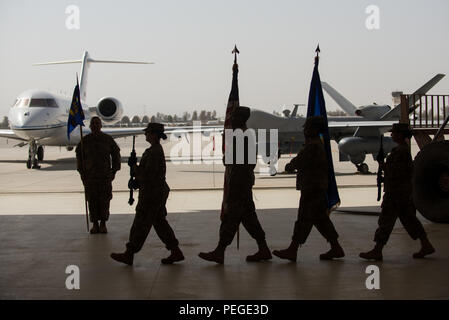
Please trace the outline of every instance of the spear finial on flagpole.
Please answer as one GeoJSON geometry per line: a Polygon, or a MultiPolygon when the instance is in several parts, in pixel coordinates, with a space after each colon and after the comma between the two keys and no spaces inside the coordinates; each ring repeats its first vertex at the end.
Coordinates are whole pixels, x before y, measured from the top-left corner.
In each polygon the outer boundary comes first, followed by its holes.
{"type": "Polygon", "coordinates": [[[233,53],[235,57],[234,58],[234,64],[237,64],[237,54],[238,54],[240,53],[235,44],[234,50],[233,48],[232,53],[233,53]]]}
{"type": "Polygon", "coordinates": [[[315,63],[318,63],[319,60],[320,48],[318,43],[316,50],[314,51],[316,52],[315,63]]]}

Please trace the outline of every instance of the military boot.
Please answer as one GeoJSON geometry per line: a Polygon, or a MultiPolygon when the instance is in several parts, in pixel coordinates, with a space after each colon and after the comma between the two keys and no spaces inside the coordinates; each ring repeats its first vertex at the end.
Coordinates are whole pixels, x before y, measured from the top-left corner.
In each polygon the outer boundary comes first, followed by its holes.
{"type": "Polygon", "coordinates": [[[98,222],[94,222],[92,228],[90,230],[90,234],[98,234],[100,232],[100,228],[98,222]]]}
{"type": "Polygon", "coordinates": [[[164,264],[173,264],[174,262],[178,262],[183,260],[185,259],[183,254],[179,247],[177,247],[172,250],[171,249],[171,253],[169,257],[161,259],[161,263],[164,264]]]}
{"type": "Polygon", "coordinates": [[[360,253],[359,256],[361,258],[368,260],[382,261],[383,259],[382,250],[383,246],[379,244],[376,244],[376,245],[371,251],[365,252],[360,253]]]}
{"type": "Polygon", "coordinates": [[[337,240],[331,242],[331,249],[327,252],[323,254],[320,255],[320,260],[331,260],[335,258],[341,258],[345,256],[345,254],[342,248],[338,242],[337,240]]]}
{"type": "Polygon", "coordinates": [[[299,245],[293,242],[292,242],[288,248],[283,250],[274,250],[273,253],[276,256],[282,259],[290,260],[291,261],[296,262],[297,258],[297,254],[298,248],[299,245]]]}
{"type": "Polygon", "coordinates": [[[215,262],[219,264],[223,264],[224,262],[224,250],[218,248],[213,251],[209,252],[200,252],[198,256],[203,259],[209,261],[215,262]]]}
{"type": "Polygon", "coordinates": [[[108,232],[106,227],[106,223],[105,221],[101,221],[99,228],[99,233],[107,234],[106,233],[108,232]]]}
{"type": "Polygon", "coordinates": [[[255,254],[246,256],[246,261],[248,262],[257,262],[265,260],[271,260],[272,258],[271,252],[270,251],[265,241],[264,243],[263,243],[259,245],[259,249],[255,254]]]}
{"type": "Polygon", "coordinates": [[[431,254],[435,252],[435,249],[427,238],[428,237],[425,237],[421,239],[421,247],[420,251],[413,254],[413,258],[417,259],[421,259],[425,257],[427,255],[431,254]]]}
{"type": "Polygon", "coordinates": [[[124,263],[131,266],[133,265],[133,260],[134,254],[127,250],[123,253],[111,253],[111,255],[110,255],[112,259],[119,262],[124,263]]]}

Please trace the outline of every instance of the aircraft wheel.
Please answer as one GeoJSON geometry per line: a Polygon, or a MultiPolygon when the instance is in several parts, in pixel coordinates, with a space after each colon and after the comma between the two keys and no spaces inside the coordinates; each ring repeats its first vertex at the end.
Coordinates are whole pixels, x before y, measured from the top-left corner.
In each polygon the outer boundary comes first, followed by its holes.
{"type": "Polygon", "coordinates": [[[39,161],[42,161],[44,158],[44,150],[42,146],[39,146],[37,150],[37,157],[39,161]]]}
{"type": "Polygon", "coordinates": [[[31,163],[31,159],[28,159],[26,163],[27,168],[30,169],[31,169],[32,164],[31,163]]]}
{"type": "Polygon", "coordinates": [[[33,160],[33,164],[32,168],[35,169],[39,169],[40,167],[38,164],[38,160],[36,159],[33,160]]]}
{"type": "Polygon", "coordinates": [[[290,174],[294,173],[294,170],[288,162],[285,166],[285,171],[286,173],[290,173],[290,174]]]}

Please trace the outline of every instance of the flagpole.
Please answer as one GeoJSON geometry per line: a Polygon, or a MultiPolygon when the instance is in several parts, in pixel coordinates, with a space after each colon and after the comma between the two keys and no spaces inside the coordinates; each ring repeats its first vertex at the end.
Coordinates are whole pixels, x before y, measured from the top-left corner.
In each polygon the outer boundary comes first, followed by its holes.
{"type": "MultiPolygon", "coordinates": [[[[89,232],[89,228],[88,209],[88,204],[86,190],[83,182],[84,190],[85,210],[86,218],[86,222],[87,232],[89,232]]],[[[84,173],[84,155],[83,138],[83,134],[82,127],[80,124],[80,143],[82,160],[82,164],[83,168],[82,169],[84,173]]]]}
{"type": "MultiPolygon", "coordinates": [[[[233,54],[234,52],[234,64],[236,67],[237,63],[237,54],[239,54],[240,53],[236,46],[236,44],[232,52],[233,54]]],[[[239,223],[237,230],[237,250],[239,250],[240,236],[240,225],[239,223]]],[[[239,104],[240,106],[240,103],[239,104]]]]}
{"type": "MultiPolygon", "coordinates": [[[[81,154],[82,160],[81,158],[82,166],[82,170],[84,174],[84,166],[85,160],[83,142],[83,133],[82,129],[83,125],[80,125],[80,140],[81,154]]],[[[88,203],[87,198],[86,189],[83,181],[84,193],[85,210],[86,218],[86,222],[87,232],[89,232],[89,221],[88,214],[89,216],[88,209],[88,203]]],[[[76,75],[77,85],[79,88],[78,76],[77,72],[76,75]]],[[[82,108],[80,99],[79,103],[82,108]]]]}

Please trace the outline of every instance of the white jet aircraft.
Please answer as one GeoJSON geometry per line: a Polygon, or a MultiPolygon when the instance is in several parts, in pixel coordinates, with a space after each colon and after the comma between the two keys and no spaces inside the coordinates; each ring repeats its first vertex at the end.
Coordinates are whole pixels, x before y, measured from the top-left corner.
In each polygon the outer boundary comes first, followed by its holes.
{"type": "MultiPolygon", "coordinates": [[[[9,112],[9,123],[10,129],[0,130],[0,137],[22,141],[17,146],[29,145],[28,158],[26,164],[28,168],[39,168],[38,161],[42,161],[44,157],[44,146],[64,146],[70,151],[80,142],[80,132],[78,127],[70,134],[70,141],[67,136],[67,126],[68,114],[71,103],[71,98],[60,97],[48,92],[37,90],[29,90],[20,94],[9,112]]],[[[66,64],[81,63],[81,70],[79,82],[80,86],[80,96],[87,123],[92,116],[99,116],[105,124],[113,124],[119,121],[123,113],[123,107],[119,100],[113,97],[104,97],[97,102],[96,106],[88,107],[85,102],[86,96],[87,78],[88,68],[91,63],[114,63],[137,64],[152,64],[148,62],[98,60],[92,59],[86,50],[81,60],[76,60],[42,63],[36,65],[66,64]]],[[[101,130],[115,138],[142,134],[142,128],[104,128],[101,130]]],[[[182,134],[198,131],[188,127],[165,128],[167,133],[175,131],[178,137],[182,134]]],[[[205,134],[215,129],[204,127],[198,130],[205,134]]],[[[91,131],[86,127],[83,131],[87,135],[91,131]]]]}

